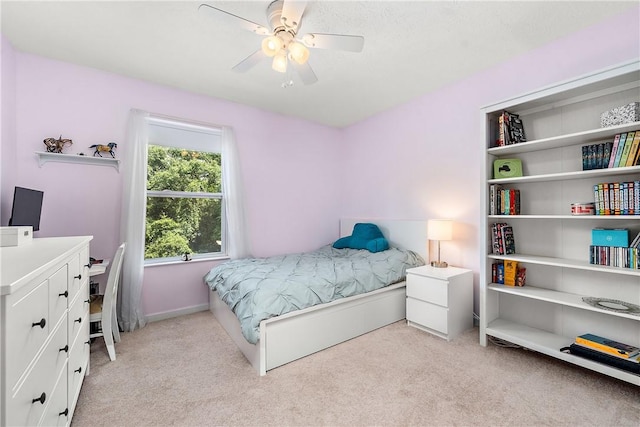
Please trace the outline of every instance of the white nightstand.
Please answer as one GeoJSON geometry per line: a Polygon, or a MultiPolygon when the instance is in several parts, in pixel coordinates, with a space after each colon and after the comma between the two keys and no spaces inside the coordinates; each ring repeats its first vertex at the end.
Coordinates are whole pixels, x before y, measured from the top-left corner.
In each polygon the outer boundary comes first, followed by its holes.
{"type": "Polygon", "coordinates": [[[406,316],[408,325],[415,327],[446,339],[450,340],[460,333],[473,327],[473,276],[471,270],[453,267],[439,268],[428,266],[407,269],[406,304],[406,316]]]}

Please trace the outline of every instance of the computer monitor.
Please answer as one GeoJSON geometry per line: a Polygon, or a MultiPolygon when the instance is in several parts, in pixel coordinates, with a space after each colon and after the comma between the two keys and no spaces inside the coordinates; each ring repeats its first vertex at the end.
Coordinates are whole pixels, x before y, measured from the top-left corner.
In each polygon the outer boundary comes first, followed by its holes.
{"type": "Polygon", "coordinates": [[[38,231],[40,223],[42,203],[43,199],[43,191],[36,190],[15,186],[11,217],[9,221],[9,226],[32,226],[34,231],[38,231]]]}

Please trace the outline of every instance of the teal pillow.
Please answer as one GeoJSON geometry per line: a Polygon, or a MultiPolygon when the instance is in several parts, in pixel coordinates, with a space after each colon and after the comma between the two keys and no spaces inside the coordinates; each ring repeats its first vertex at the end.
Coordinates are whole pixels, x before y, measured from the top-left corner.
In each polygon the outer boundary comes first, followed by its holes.
{"type": "Polygon", "coordinates": [[[373,253],[374,253],[386,250],[390,247],[389,246],[388,242],[384,237],[380,237],[372,240],[367,243],[366,248],[368,250],[373,253]]]}
{"type": "Polygon", "coordinates": [[[351,236],[343,237],[334,242],[333,247],[337,249],[351,248],[354,249],[366,249],[372,252],[377,252],[385,250],[389,248],[388,242],[384,237],[377,225],[369,223],[356,223],[351,236]]]}

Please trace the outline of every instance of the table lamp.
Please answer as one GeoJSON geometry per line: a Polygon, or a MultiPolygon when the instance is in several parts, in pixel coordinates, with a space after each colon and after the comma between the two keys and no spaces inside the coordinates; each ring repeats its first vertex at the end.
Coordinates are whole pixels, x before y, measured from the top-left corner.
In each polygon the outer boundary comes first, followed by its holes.
{"type": "Polygon", "coordinates": [[[427,227],[427,236],[429,240],[436,240],[438,243],[438,256],[437,261],[432,261],[431,266],[440,268],[444,268],[448,267],[448,264],[440,260],[440,241],[452,240],[452,229],[453,224],[452,220],[444,219],[439,219],[435,220],[428,220],[427,227]]]}

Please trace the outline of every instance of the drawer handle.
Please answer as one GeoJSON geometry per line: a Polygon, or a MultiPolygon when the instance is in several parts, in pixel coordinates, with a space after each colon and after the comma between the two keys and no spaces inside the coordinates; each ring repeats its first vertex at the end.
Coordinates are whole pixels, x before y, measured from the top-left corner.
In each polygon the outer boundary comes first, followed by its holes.
{"type": "Polygon", "coordinates": [[[78,322],[76,323],[81,323],[82,321],[82,317],[79,318],[73,321],[75,322],[73,323],[78,322]]]}
{"type": "Polygon", "coordinates": [[[82,277],[82,275],[80,274],[76,276],[73,277],[76,279],[81,279],[82,277]]]}
{"type": "Polygon", "coordinates": [[[91,263],[87,264],[83,267],[90,268],[91,268],[91,263]]]}
{"type": "Polygon", "coordinates": [[[63,414],[66,418],[68,415],[68,409],[67,407],[64,411],[59,413],[59,416],[63,416],[63,414]]]}
{"type": "Polygon", "coordinates": [[[65,296],[63,297],[68,298],[68,291],[66,291],[63,293],[58,294],[58,296],[65,296]]]}
{"type": "Polygon", "coordinates": [[[74,372],[79,373],[83,372],[82,371],[82,367],[77,368],[79,369],[74,370],[74,372]]]}
{"type": "Polygon", "coordinates": [[[88,299],[83,302],[87,303],[90,303],[90,299],[88,299]]]}
{"type": "Polygon", "coordinates": [[[90,345],[91,344],[91,340],[89,340],[84,343],[86,345],[90,345]]]}
{"type": "Polygon", "coordinates": [[[38,322],[32,323],[32,327],[39,326],[40,326],[43,330],[46,324],[46,320],[43,318],[38,322]]]}
{"type": "Polygon", "coordinates": [[[64,345],[66,346],[60,349],[59,348],[59,352],[65,351],[63,352],[68,352],[69,348],[69,346],[68,345],[64,345]]]}
{"type": "Polygon", "coordinates": [[[46,399],[46,394],[43,392],[40,397],[36,398],[32,400],[32,403],[41,402],[39,403],[44,404],[46,399]]]}

